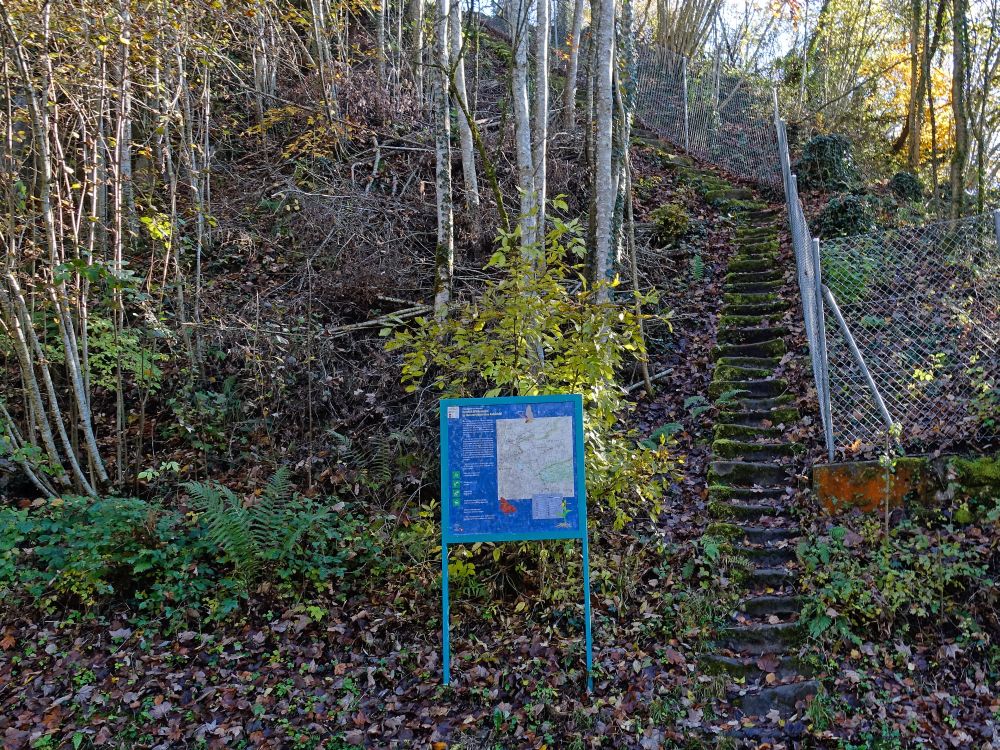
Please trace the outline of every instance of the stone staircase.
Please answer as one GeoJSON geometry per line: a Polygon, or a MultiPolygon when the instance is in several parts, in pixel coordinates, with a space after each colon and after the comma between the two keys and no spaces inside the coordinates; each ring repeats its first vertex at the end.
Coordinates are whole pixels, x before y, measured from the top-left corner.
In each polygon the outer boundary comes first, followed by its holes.
{"type": "Polygon", "coordinates": [[[704,654],[702,667],[707,672],[729,676],[729,702],[743,714],[741,734],[754,735],[778,716],[785,718],[803,711],[805,698],[817,692],[819,683],[805,676],[794,656],[803,635],[798,619],[801,602],[796,593],[797,572],[795,548],[800,532],[791,510],[793,479],[791,463],[800,447],[783,438],[784,428],[800,418],[786,381],[774,375],[785,352],[788,330],[779,323],[790,305],[782,295],[785,279],[778,244],[779,212],[752,201],[745,190],[719,194],[717,204],[737,205],[736,251],[729,262],[716,346],[713,352],[715,371],[709,394],[719,410],[714,430],[713,456],[708,475],[710,513],[716,520],[709,532],[729,539],[733,553],[748,561],[745,594],[729,625],[719,632],[713,653],[704,654]]]}

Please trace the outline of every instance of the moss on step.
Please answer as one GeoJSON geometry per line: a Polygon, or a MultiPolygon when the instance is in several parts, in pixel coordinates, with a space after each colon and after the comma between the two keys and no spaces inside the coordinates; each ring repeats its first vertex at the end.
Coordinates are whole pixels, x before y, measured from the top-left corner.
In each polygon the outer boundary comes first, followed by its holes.
{"type": "Polygon", "coordinates": [[[773,369],[765,367],[743,367],[727,365],[717,365],[714,374],[714,379],[722,381],[738,381],[744,379],[758,379],[765,378],[772,374],[773,369]]]}
{"type": "Polygon", "coordinates": [[[713,443],[712,447],[715,455],[721,458],[734,459],[762,451],[772,456],[792,456],[805,450],[801,444],[788,442],[763,444],[748,442],[726,438],[717,438],[713,443]]]}
{"type": "Polygon", "coordinates": [[[738,525],[730,523],[717,521],[711,523],[706,527],[705,536],[717,537],[725,540],[731,542],[739,540],[744,537],[743,529],[738,525]]]}
{"type": "Polygon", "coordinates": [[[731,260],[728,265],[729,273],[770,271],[775,270],[772,263],[765,259],[752,259],[750,260],[731,260]]]}
{"type": "Polygon", "coordinates": [[[776,427],[761,427],[733,424],[722,424],[718,423],[713,426],[713,434],[716,441],[723,440],[749,440],[775,438],[780,437],[781,431],[776,427]]]}
{"type": "Polygon", "coordinates": [[[1000,453],[996,457],[985,456],[973,459],[961,458],[952,459],[951,466],[959,483],[965,488],[994,488],[1000,491],[1000,453]]]}
{"type": "Polygon", "coordinates": [[[755,357],[781,357],[786,353],[787,349],[785,342],[781,339],[748,344],[725,344],[717,346],[712,350],[712,359],[716,360],[722,357],[746,356],[755,357]]]}
{"type": "Polygon", "coordinates": [[[773,268],[767,270],[748,272],[732,272],[725,275],[724,280],[725,287],[731,287],[736,285],[747,284],[779,282],[783,281],[783,275],[781,271],[773,268]]]}
{"type": "Polygon", "coordinates": [[[713,484],[726,484],[739,487],[765,486],[787,481],[787,473],[785,467],[768,462],[732,461],[713,461],[710,466],[708,474],[708,483],[713,484]]]}
{"type": "Polygon", "coordinates": [[[743,357],[723,357],[718,360],[717,364],[721,366],[760,368],[768,368],[772,369],[778,366],[781,360],[779,358],[743,357]]]}
{"type": "Polygon", "coordinates": [[[739,306],[744,305],[774,304],[782,301],[779,295],[770,292],[756,293],[726,292],[723,296],[723,300],[725,305],[739,306]]]}
{"type": "Polygon", "coordinates": [[[726,328],[720,329],[717,335],[717,340],[720,345],[727,344],[747,344],[770,341],[787,335],[788,329],[783,326],[775,325],[773,326],[733,328],[726,328]]]}
{"type": "Polygon", "coordinates": [[[769,251],[774,252],[779,252],[779,243],[777,239],[765,241],[744,241],[739,243],[739,250],[751,252],[765,252],[769,251]]]}

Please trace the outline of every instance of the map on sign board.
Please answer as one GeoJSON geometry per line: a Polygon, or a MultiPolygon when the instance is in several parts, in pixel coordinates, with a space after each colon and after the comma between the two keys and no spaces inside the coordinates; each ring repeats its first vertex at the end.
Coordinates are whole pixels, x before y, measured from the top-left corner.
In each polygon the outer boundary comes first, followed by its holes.
{"type": "Polygon", "coordinates": [[[454,539],[487,538],[498,536],[534,535],[571,536],[580,533],[582,486],[582,407],[578,396],[550,397],[447,400],[442,402],[442,464],[447,508],[442,508],[446,535],[454,539]]]}

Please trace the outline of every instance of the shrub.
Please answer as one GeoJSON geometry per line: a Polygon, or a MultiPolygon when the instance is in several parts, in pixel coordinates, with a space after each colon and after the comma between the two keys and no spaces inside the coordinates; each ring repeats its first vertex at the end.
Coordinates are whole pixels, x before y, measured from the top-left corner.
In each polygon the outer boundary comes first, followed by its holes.
{"type": "Polygon", "coordinates": [[[819,234],[823,237],[831,237],[864,234],[870,232],[875,229],[876,210],[873,200],[868,196],[860,196],[852,194],[841,194],[834,196],[829,200],[820,213],[816,223],[819,234]]]}
{"type": "Polygon", "coordinates": [[[319,510],[313,501],[300,500],[271,490],[270,511],[251,514],[230,491],[204,484],[201,491],[219,499],[213,510],[206,509],[201,517],[188,515],[140,499],[65,497],[40,502],[28,509],[0,508],[0,596],[8,607],[31,603],[48,612],[60,604],[89,608],[112,601],[130,603],[150,615],[173,617],[188,609],[203,609],[210,618],[221,618],[238,607],[252,581],[266,582],[273,595],[288,596],[360,573],[376,553],[370,529],[361,534],[361,526],[349,513],[334,513],[338,506],[319,510]],[[220,520],[220,515],[241,519],[241,510],[261,523],[250,526],[252,565],[247,565],[227,531],[236,522],[220,520]],[[273,543],[257,543],[255,535],[263,527],[269,528],[260,537],[273,543]]]}
{"type": "Polygon", "coordinates": [[[924,190],[924,186],[917,176],[910,172],[902,171],[896,173],[889,181],[888,186],[893,193],[900,199],[910,201],[916,201],[922,199],[924,190]]]}
{"type": "Polygon", "coordinates": [[[906,522],[891,530],[887,536],[880,535],[878,519],[869,518],[858,534],[842,526],[832,527],[828,534],[802,543],[798,549],[803,568],[803,583],[807,598],[802,611],[802,619],[812,637],[834,648],[842,644],[858,643],[877,637],[890,638],[926,626],[939,626],[966,617],[972,602],[979,597],[988,601],[996,585],[989,575],[990,549],[975,537],[966,537],[960,533],[927,532],[906,522]]]}
{"type": "Polygon", "coordinates": [[[859,182],[856,166],[853,159],[851,142],[845,137],[835,134],[817,136],[808,141],[796,166],[799,186],[806,189],[816,189],[845,191],[853,189],[859,182]]]}
{"type": "Polygon", "coordinates": [[[688,232],[690,220],[687,210],[679,203],[666,203],[651,212],[650,217],[654,226],[654,236],[656,240],[664,245],[672,244],[681,238],[688,232]]]}
{"type": "Polygon", "coordinates": [[[404,351],[402,379],[411,392],[428,376],[441,397],[452,397],[581,393],[584,401],[588,495],[594,502],[603,500],[616,512],[616,526],[624,525],[636,507],[655,514],[664,482],[653,479],[671,467],[665,448],[642,448],[636,434],[622,430],[619,419],[629,406],[615,380],[617,371],[627,363],[645,356],[638,318],[626,307],[598,300],[597,289],[584,284],[576,291],[569,284],[582,278],[581,269],[570,264],[571,257],[582,257],[585,252],[577,220],[567,223],[555,218],[544,247],[535,247],[522,255],[517,232],[500,235],[500,246],[488,266],[506,271],[500,279],[488,282],[479,300],[453,305],[446,320],[415,319],[416,327],[398,331],[386,349],[404,351]]]}

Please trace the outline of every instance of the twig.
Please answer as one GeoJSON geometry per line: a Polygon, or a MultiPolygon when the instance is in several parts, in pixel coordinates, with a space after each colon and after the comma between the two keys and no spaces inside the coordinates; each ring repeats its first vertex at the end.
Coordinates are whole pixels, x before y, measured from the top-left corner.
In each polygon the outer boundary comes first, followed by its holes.
{"type": "MultiPolygon", "coordinates": [[[[670,374],[674,371],[674,368],[669,368],[650,376],[649,381],[651,382],[655,382],[670,374]]],[[[646,385],[645,378],[625,388],[625,392],[629,393],[633,392],[639,388],[646,385]]]]}

